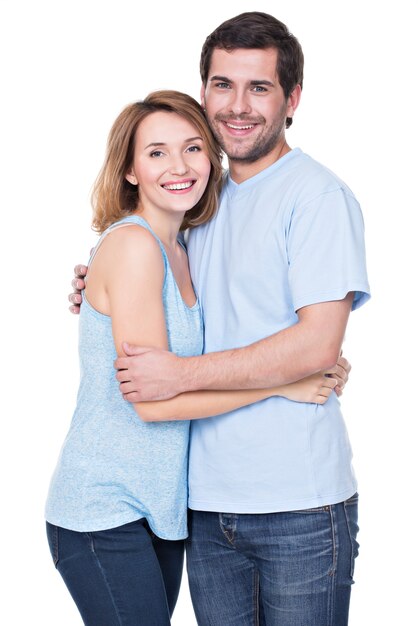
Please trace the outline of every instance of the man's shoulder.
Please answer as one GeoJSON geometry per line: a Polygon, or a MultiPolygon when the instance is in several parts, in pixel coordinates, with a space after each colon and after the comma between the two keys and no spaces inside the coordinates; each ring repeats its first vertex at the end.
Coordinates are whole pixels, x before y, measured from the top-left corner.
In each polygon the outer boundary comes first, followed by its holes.
{"type": "Polygon", "coordinates": [[[298,150],[294,157],[289,163],[289,177],[294,179],[299,189],[319,194],[324,193],[341,190],[345,193],[354,197],[353,193],[346,183],[331,169],[298,148],[298,150]]]}

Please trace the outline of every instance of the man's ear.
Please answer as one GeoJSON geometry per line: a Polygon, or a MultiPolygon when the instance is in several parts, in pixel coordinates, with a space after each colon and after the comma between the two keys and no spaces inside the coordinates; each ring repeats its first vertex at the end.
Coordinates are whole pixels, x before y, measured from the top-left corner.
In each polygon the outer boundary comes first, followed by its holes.
{"type": "Polygon", "coordinates": [[[292,118],[299,104],[301,97],[301,85],[297,85],[291,93],[287,101],[287,108],[286,117],[292,118]]]}

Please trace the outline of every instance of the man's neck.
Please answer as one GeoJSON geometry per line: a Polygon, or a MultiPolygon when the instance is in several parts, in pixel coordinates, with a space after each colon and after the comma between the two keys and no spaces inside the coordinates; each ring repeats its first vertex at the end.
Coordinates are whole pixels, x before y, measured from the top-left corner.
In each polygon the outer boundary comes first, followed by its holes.
{"type": "Polygon", "coordinates": [[[236,183],[239,184],[251,178],[272,165],[286,154],[291,151],[291,149],[286,142],[281,147],[280,151],[275,150],[254,162],[249,162],[237,160],[228,160],[230,178],[236,183]]]}

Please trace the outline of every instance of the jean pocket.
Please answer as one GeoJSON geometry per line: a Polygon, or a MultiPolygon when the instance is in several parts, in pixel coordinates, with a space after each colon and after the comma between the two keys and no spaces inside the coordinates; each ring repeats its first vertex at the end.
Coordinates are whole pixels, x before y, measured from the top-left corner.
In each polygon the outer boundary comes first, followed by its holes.
{"type": "Polygon", "coordinates": [[[59,530],[57,526],[53,525],[48,522],[46,522],[47,537],[51,554],[55,566],[56,568],[59,560],[59,530]]]}
{"type": "Polygon", "coordinates": [[[347,528],[351,544],[351,568],[350,574],[353,579],[354,572],[355,560],[359,553],[359,544],[357,540],[358,530],[359,532],[358,519],[358,494],[356,493],[343,503],[344,507],[344,511],[347,528]]]}

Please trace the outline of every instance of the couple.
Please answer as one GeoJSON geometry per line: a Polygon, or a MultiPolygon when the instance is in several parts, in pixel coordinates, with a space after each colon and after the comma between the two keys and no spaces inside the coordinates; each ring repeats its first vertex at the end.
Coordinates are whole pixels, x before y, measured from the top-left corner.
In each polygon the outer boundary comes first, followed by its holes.
{"type": "Polygon", "coordinates": [[[361,211],[350,190],[338,178],[297,149],[291,150],[284,138],[300,99],[304,59],[298,41],[272,16],[252,11],[226,21],[207,38],[201,56],[202,101],[211,130],[229,159],[229,175],[224,179],[218,211],[216,198],[221,176],[220,153],[207,128],[199,106],[186,95],[160,91],[124,110],[111,131],[106,161],[96,184],[94,225],[102,235],[90,261],[80,320],[82,376],[76,412],[52,482],[47,507],[48,535],[53,557],[87,624],[168,624],[179,588],[186,530],[186,474],[189,418],[193,418],[190,434],[187,562],[192,600],[199,625],[346,625],[356,550],[357,514],[356,482],[351,469],[351,452],[334,387],[344,374],[337,365],[332,379],[322,374],[337,361],[350,311],[368,299],[361,211]],[[190,229],[187,244],[192,280],[184,247],[177,237],[178,229],[190,229]],[[113,371],[113,357],[117,353],[118,378],[125,402],[120,399],[113,371]],[[205,324],[204,355],[199,357],[203,345],[202,312],[205,324]]]}

